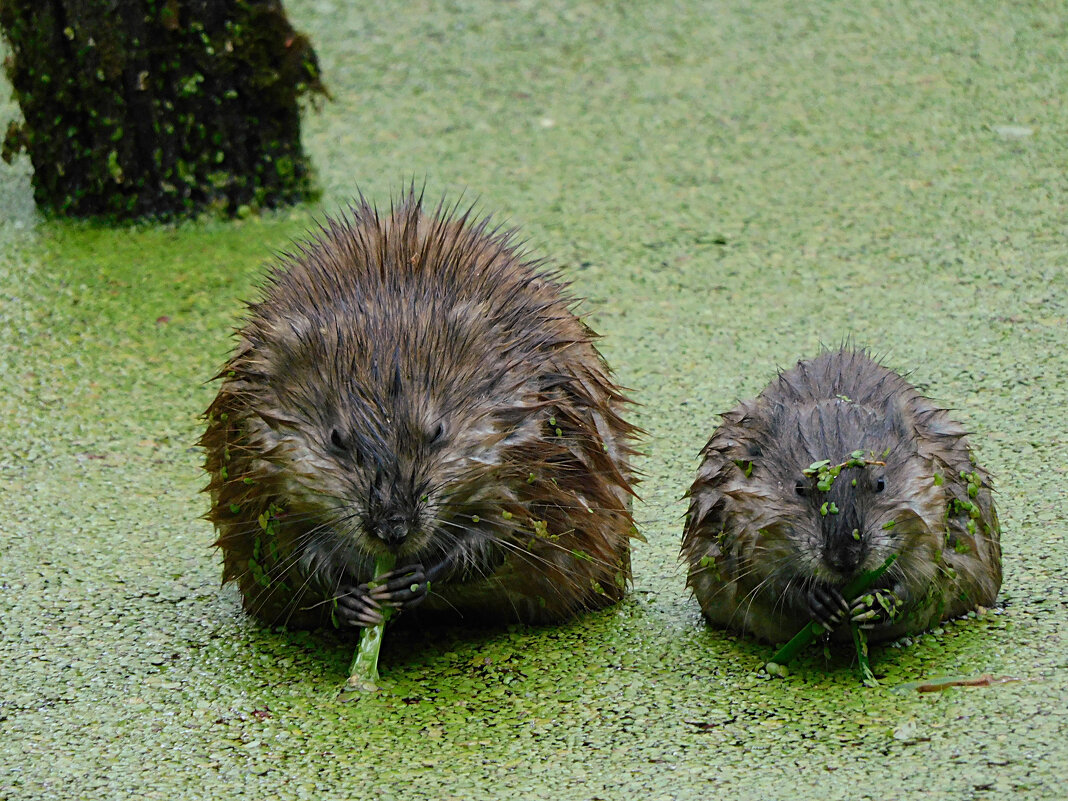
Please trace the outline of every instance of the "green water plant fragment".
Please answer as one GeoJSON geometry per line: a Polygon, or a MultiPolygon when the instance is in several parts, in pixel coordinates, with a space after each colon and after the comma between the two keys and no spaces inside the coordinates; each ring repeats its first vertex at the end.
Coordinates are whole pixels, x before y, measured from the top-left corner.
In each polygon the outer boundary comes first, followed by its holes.
{"type": "Polygon", "coordinates": [[[829,459],[820,460],[811,464],[801,472],[807,478],[815,478],[817,491],[828,492],[843,469],[856,467],[863,468],[869,465],[885,466],[885,461],[875,459],[873,453],[870,458],[865,458],[864,450],[856,450],[850,453],[849,458],[838,464],[832,465],[829,459]]]}
{"type": "Polygon", "coordinates": [[[851,624],[851,628],[852,636],[858,659],[858,667],[862,683],[866,686],[871,687],[878,686],[878,682],[871,670],[869,661],[867,637],[863,629],[857,624],[851,624]]]}

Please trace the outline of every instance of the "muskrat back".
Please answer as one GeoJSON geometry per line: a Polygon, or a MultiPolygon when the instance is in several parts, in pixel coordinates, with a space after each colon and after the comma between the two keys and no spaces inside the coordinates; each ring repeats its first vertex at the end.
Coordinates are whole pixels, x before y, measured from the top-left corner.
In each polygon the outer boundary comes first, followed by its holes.
{"type": "Polygon", "coordinates": [[[898,636],[994,602],[1001,583],[1000,531],[988,473],[975,463],[963,428],[896,373],[878,364],[864,351],[848,348],[824,353],[779,375],[756,399],[745,401],[729,412],[702,451],[703,462],[690,489],[682,553],[688,565],[688,582],[709,621],[777,642],[790,638],[806,622],[815,618],[830,630],[847,618],[872,629],[872,639],[898,636]],[[841,588],[860,572],[878,567],[893,553],[898,559],[870,593],[851,605],[841,596],[841,588]]]}
{"type": "Polygon", "coordinates": [[[475,619],[549,621],[619,600],[629,578],[629,552],[632,442],[637,430],[620,416],[624,400],[557,274],[521,253],[508,233],[450,208],[424,213],[421,197],[412,192],[383,216],[362,199],[345,219],[326,221],[314,238],[300,243],[270,272],[260,300],[250,305],[201,439],[210,478],[211,512],[224,558],[224,579],[238,582],[247,611],[267,621],[312,627],[330,620],[343,627],[377,623],[382,603],[475,619]],[[390,550],[400,566],[378,587],[369,587],[375,556],[390,550]]]}

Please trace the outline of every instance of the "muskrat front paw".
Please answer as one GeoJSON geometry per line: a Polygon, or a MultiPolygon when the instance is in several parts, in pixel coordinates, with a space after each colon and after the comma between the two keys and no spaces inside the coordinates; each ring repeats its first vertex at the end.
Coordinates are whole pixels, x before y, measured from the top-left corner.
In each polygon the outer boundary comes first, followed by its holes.
{"type": "Polygon", "coordinates": [[[895,620],[902,606],[902,601],[892,590],[880,589],[865,593],[854,600],[849,611],[850,621],[865,629],[870,629],[895,620]]]}
{"type": "Polygon", "coordinates": [[[838,589],[824,584],[815,584],[809,590],[806,596],[807,603],[813,620],[824,627],[828,632],[839,626],[850,612],[850,607],[838,589]]]}
{"type": "Polygon", "coordinates": [[[415,564],[399,568],[377,577],[372,588],[370,585],[360,585],[368,588],[369,597],[378,605],[383,605],[399,609],[409,609],[419,605],[425,599],[429,589],[429,583],[423,565],[415,564]]]}
{"type": "Polygon", "coordinates": [[[368,628],[383,623],[384,619],[379,602],[370,595],[367,584],[356,586],[343,586],[338,589],[338,594],[333,598],[334,608],[334,623],[339,628],[368,628]]]}

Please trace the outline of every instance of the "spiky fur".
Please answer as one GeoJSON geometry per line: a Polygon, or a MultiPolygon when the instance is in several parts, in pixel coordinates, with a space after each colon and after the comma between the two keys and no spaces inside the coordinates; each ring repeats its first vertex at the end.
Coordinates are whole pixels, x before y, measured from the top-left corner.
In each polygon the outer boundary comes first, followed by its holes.
{"type": "Polygon", "coordinates": [[[454,207],[424,213],[421,195],[412,190],[385,215],[360,198],[343,219],[327,219],[312,239],[298,243],[269,274],[260,300],[251,304],[217,396],[207,411],[207,428],[199,442],[206,452],[211,511],[224,561],[224,581],[237,581],[247,611],[269,622],[312,627],[330,620],[331,595],[313,588],[370,580],[375,555],[387,546],[368,531],[399,519],[412,533],[397,549],[398,564],[433,561],[451,550],[459,566],[449,581],[433,586],[421,610],[472,619],[552,621],[620,600],[629,577],[629,538],[635,533],[630,508],[634,428],[619,416],[625,399],[593,344],[594,335],[572,311],[574,301],[556,273],[524,255],[507,232],[454,207]]]}
{"type": "Polygon", "coordinates": [[[702,452],[703,462],[691,487],[682,548],[690,585],[709,621],[777,643],[789,638],[810,618],[803,592],[815,580],[839,587],[860,571],[874,569],[892,552],[900,556],[880,585],[903,594],[905,617],[873,631],[873,639],[896,636],[994,602],[1001,582],[1000,532],[988,473],[974,463],[964,429],[899,375],[877,363],[863,350],[847,348],[824,353],[781,374],[756,399],[744,401],[727,413],[702,452]],[[802,470],[823,459],[838,465],[859,449],[871,460],[886,463],[845,469],[827,492],[818,491],[802,470]],[[837,514],[820,514],[824,503],[839,509],[837,514]],[[979,479],[969,498],[969,477],[979,479]],[[885,489],[877,492],[879,477],[885,489]]]}

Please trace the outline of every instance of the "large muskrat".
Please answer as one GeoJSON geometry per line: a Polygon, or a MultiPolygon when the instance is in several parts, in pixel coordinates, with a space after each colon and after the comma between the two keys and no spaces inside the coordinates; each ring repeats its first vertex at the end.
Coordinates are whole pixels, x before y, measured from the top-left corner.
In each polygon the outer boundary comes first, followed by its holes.
{"type": "Polygon", "coordinates": [[[374,625],[384,604],[481,620],[547,622],[620,600],[629,579],[629,539],[635,532],[630,509],[632,444],[638,430],[619,416],[625,399],[592,341],[594,335],[572,311],[574,301],[557,275],[521,252],[509,232],[440,205],[432,215],[422,210],[422,197],[412,191],[384,216],[361,198],[348,217],[327,223],[271,271],[259,302],[251,303],[233,355],[220,374],[222,386],[206,414],[208,425],[200,443],[206,451],[212,519],[224,557],[224,579],[237,581],[247,611],[268,622],[308,628],[333,620],[340,628],[374,625]],[[389,550],[401,566],[370,587],[376,557],[389,550]]]}
{"type": "Polygon", "coordinates": [[[756,399],[745,401],[727,413],[702,452],[704,460],[691,487],[682,550],[691,587],[709,621],[777,643],[792,637],[804,623],[814,619],[830,630],[848,618],[871,630],[872,640],[917,631],[995,600],[1001,581],[1000,533],[988,473],[974,463],[964,429],[902,378],[860,350],[844,349],[823,354],[779,375],[756,399]],[[899,557],[869,593],[849,605],[840,591],[860,571],[877,569],[892,553],[899,557]]]}

